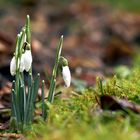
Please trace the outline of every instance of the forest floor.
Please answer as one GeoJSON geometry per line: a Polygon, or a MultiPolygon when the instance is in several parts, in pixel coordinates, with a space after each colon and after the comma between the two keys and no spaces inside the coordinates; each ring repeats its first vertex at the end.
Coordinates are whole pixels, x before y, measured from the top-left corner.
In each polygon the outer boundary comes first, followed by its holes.
{"type": "Polygon", "coordinates": [[[22,139],[63,140],[67,139],[70,140],[95,139],[99,140],[108,139],[106,140],[140,139],[139,130],[140,132],[140,125],[139,121],[140,117],[140,94],[139,96],[140,90],[140,65],[139,51],[140,41],[140,2],[138,1],[129,2],[126,0],[120,3],[116,1],[106,0],[106,4],[100,1],[94,3],[90,0],[86,1],[70,2],[65,0],[61,3],[58,3],[51,1],[46,2],[42,0],[41,2],[31,0],[27,1],[18,2],[15,0],[12,4],[1,1],[0,14],[0,92],[0,132],[0,138],[22,139]],[[29,14],[31,18],[32,41],[33,63],[33,73],[35,74],[39,72],[41,76],[46,82],[46,86],[45,90],[47,98],[49,83],[49,79],[54,63],[57,43],[61,35],[64,35],[64,43],[62,53],[68,60],[72,75],[72,81],[70,89],[65,88],[62,78],[58,76],[56,92],[61,93],[56,96],[53,104],[49,105],[50,111],[46,122],[38,121],[39,118],[36,118],[31,130],[23,135],[11,133],[9,129],[9,124],[11,101],[11,82],[13,78],[10,74],[9,69],[10,60],[11,60],[15,46],[15,39],[24,23],[27,14],[29,14]]]}

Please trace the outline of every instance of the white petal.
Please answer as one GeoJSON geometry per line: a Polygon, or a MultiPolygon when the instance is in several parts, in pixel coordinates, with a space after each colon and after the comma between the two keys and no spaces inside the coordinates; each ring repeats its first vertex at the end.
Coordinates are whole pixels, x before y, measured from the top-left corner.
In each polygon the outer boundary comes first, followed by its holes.
{"type": "Polygon", "coordinates": [[[68,66],[64,66],[63,68],[62,66],[62,74],[66,87],[69,87],[71,82],[71,74],[68,66]]]}
{"type": "Polygon", "coordinates": [[[16,61],[15,56],[14,56],[11,61],[10,64],[10,72],[13,77],[16,73],[16,61]]]}
{"type": "Polygon", "coordinates": [[[23,72],[25,68],[24,59],[24,55],[22,54],[20,61],[20,69],[19,67],[20,72],[23,72]]]}
{"type": "Polygon", "coordinates": [[[26,50],[24,54],[24,62],[25,70],[28,71],[29,71],[30,67],[31,69],[32,61],[32,57],[31,50],[26,50]]]}

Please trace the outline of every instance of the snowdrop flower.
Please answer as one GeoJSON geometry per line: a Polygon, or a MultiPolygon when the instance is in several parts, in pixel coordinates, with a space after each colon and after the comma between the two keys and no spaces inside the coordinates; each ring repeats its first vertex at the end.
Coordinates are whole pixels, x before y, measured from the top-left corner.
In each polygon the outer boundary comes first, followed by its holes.
{"type": "Polygon", "coordinates": [[[68,66],[63,66],[62,69],[62,74],[66,87],[69,87],[71,82],[71,74],[68,66]]]}
{"type": "Polygon", "coordinates": [[[10,72],[13,77],[16,73],[16,61],[15,56],[14,56],[11,61],[10,64],[10,72]]]}
{"type": "Polygon", "coordinates": [[[24,67],[27,72],[28,72],[31,67],[32,63],[32,57],[31,50],[25,50],[25,53],[23,54],[24,58],[24,67]]]}

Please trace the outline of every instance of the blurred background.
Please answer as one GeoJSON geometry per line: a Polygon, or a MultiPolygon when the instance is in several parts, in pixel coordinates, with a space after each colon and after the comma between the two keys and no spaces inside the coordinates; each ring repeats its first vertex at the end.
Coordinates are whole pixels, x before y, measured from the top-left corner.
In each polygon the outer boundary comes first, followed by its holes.
{"type": "MultiPolygon", "coordinates": [[[[122,66],[123,70],[126,70],[133,65],[133,59],[135,55],[139,53],[138,49],[140,45],[140,0],[55,0],[0,0],[0,71],[0,95],[2,95],[6,92],[10,92],[10,81],[12,78],[9,71],[9,66],[15,47],[15,42],[16,36],[20,31],[25,22],[27,13],[31,18],[32,43],[33,59],[33,72],[36,73],[40,72],[46,79],[50,76],[53,65],[56,52],[56,47],[61,35],[64,35],[64,43],[62,52],[63,56],[68,59],[73,78],[72,82],[72,86],[75,86],[79,91],[83,87],[94,86],[97,76],[104,77],[114,75],[114,68],[118,66],[122,66]]],[[[61,77],[59,83],[62,83],[61,77]]]]}

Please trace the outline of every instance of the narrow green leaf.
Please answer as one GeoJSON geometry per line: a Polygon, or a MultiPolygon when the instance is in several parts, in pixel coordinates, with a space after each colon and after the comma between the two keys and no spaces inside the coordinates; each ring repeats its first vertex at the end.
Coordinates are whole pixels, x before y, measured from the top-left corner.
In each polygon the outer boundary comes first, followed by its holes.
{"type": "Polygon", "coordinates": [[[48,101],[52,103],[53,102],[55,89],[56,80],[53,78],[53,80],[51,80],[50,86],[49,90],[48,101]]]}
{"type": "Polygon", "coordinates": [[[61,53],[63,42],[63,36],[61,36],[57,49],[56,58],[55,60],[55,64],[53,70],[51,80],[49,91],[48,97],[48,101],[52,103],[54,98],[55,87],[56,83],[56,78],[59,62],[59,58],[60,60],[61,53]]]}
{"type": "Polygon", "coordinates": [[[14,89],[12,89],[12,97],[13,95],[12,99],[13,97],[12,103],[13,101],[14,111],[15,115],[17,119],[17,122],[20,123],[21,121],[21,117],[20,113],[19,104],[17,102],[17,96],[14,89]]]}
{"type": "Polygon", "coordinates": [[[18,51],[19,57],[20,57],[23,52],[23,50],[22,52],[25,40],[26,32],[25,33],[25,29],[24,26],[21,32],[21,36],[19,42],[19,53],[18,51]]]}
{"type": "Polygon", "coordinates": [[[34,104],[38,93],[40,79],[40,74],[38,72],[36,79],[35,77],[34,88],[33,100],[34,104]]]}
{"type": "Polygon", "coordinates": [[[11,112],[11,116],[18,118],[17,117],[16,103],[16,99],[14,89],[12,89],[12,95],[11,93],[12,101],[12,105],[11,112]]]}
{"type": "Polygon", "coordinates": [[[30,24],[30,19],[29,15],[27,15],[26,22],[26,29],[27,41],[30,45],[31,43],[31,37],[30,24]]]}
{"type": "Polygon", "coordinates": [[[22,85],[20,88],[20,92],[19,95],[20,93],[20,98],[19,109],[21,117],[21,122],[23,122],[24,118],[23,119],[24,115],[24,90],[22,85]]]}
{"type": "Polygon", "coordinates": [[[16,40],[16,48],[15,55],[16,61],[18,58],[18,52],[19,48],[18,50],[19,46],[20,36],[18,33],[16,40]]]}
{"type": "Polygon", "coordinates": [[[45,98],[44,91],[45,83],[43,79],[42,82],[42,117],[45,122],[47,115],[45,104],[45,98]]]}
{"type": "Polygon", "coordinates": [[[33,82],[32,85],[31,95],[29,105],[29,111],[28,122],[30,123],[33,119],[34,108],[35,106],[34,105],[34,101],[35,87],[35,82],[33,82]]]}
{"type": "Polygon", "coordinates": [[[32,89],[30,86],[28,89],[28,93],[26,106],[25,115],[25,124],[28,124],[28,119],[29,121],[28,117],[29,119],[28,115],[29,117],[30,106],[30,102],[32,89]]]}
{"type": "Polygon", "coordinates": [[[21,79],[20,80],[22,84],[21,85],[21,92],[23,92],[19,94],[23,94],[22,97],[22,105],[23,111],[22,109],[23,113],[23,122],[25,122],[26,106],[26,99],[27,101],[26,92],[26,88],[24,80],[24,75],[25,74],[21,73],[21,79]]]}

